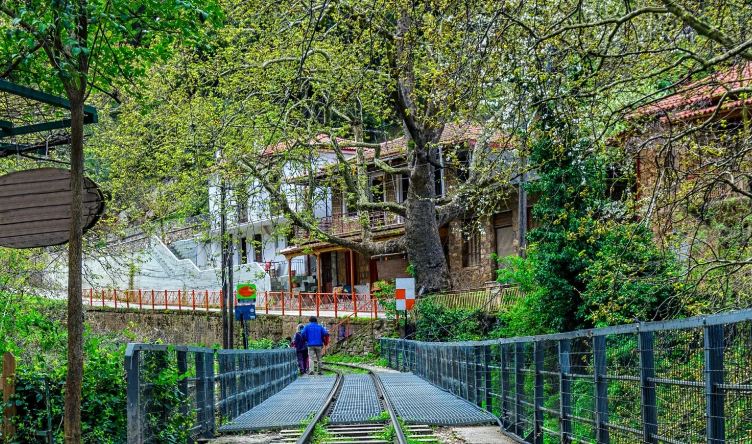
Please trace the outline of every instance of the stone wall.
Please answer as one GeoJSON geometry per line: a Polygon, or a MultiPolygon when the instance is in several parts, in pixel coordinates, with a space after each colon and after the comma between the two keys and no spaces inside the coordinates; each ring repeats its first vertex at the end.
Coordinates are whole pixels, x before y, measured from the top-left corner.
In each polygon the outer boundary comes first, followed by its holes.
{"type": "MultiPolygon", "coordinates": [[[[211,347],[222,343],[222,318],[220,312],[161,311],[117,309],[106,307],[99,308],[86,308],[85,319],[95,333],[120,333],[127,331],[125,335],[130,342],[153,342],[160,341],[167,344],[191,345],[211,347]]],[[[264,338],[279,341],[293,336],[299,323],[308,323],[307,317],[289,316],[260,315],[257,319],[248,323],[250,341],[264,338]]],[[[355,333],[361,338],[356,347],[353,343],[341,350],[346,353],[361,354],[373,351],[373,345],[382,336],[394,333],[390,323],[378,318],[372,324],[369,320],[361,319],[351,323],[351,332],[355,333]]],[[[329,329],[339,322],[337,318],[322,317],[318,321],[329,329]]],[[[235,322],[236,344],[242,344],[242,327],[240,322],[235,322]]]]}

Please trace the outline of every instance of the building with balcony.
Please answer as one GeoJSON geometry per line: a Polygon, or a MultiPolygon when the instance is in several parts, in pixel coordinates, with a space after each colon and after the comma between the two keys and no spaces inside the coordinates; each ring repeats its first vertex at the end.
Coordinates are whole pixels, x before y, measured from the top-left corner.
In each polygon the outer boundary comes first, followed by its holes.
{"type": "MultiPolygon", "coordinates": [[[[519,206],[517,196],[519,179],[514,179],[499,185],[498,192],[507,196],[491,215],[483,216],[468,214],[464,220],[457,220],[438,228],[454,289],[476,289],[495,284],[498,261],[492,259],[492,253],[502,257],[518,253],[519,206]]],[[[366,257],[359,253],[328,242],[321,242],[304,229],[296,228],[290,244],[279,252],[291,262],[305,256],[310,263],[315,262],[317,291],[323,293],[354,292],[359,294],[372,292],[374,282],[408,276],[409,262],[404,252],[376,257],[366,257]]],[[[446,147],[451,146],[458,155],[451,159],[441,157],[442,168],[436,170],[435,189],[437,198],[452,196],[459,182],[467,178],[471,150],[483,132],[479,126],[447,124],[439,142],[446,147]]],[[[328,213],[318,218],[318,228],[322,231],[355,241],[361,240],[359,216],[348,207],[346,193],[342,188],[333,187],[329,190],[328,213]]],[[[403,202],[407,199],[409,183],[408,176],[387,173],[373,164],[373,153],[367,153],[369,164],[368,188],[371,202],[403,202]]],[[[368,216],[374,240],[383,241],[404,235],[404,219],[399,215],[383,211],[372,211],[368,216]]],[[[381,144],[380,159],[394,166],[404,165],[406,161],[407,141],[404,136],[381,144]]],[[[531,197],[525,210],[527,229],[534,227],[530,211],[535,199],[531,197]]]]}

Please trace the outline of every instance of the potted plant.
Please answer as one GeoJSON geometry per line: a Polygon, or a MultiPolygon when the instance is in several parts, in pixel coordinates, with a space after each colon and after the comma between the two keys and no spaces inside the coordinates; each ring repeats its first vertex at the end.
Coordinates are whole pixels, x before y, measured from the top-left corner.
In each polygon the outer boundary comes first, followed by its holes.
{"type": "Polygon", "coordinates": [[[291,280],[293,289],[294,288],[299,288],[301,284],[301,277],[296,276],[292,276],[291,280]]]}

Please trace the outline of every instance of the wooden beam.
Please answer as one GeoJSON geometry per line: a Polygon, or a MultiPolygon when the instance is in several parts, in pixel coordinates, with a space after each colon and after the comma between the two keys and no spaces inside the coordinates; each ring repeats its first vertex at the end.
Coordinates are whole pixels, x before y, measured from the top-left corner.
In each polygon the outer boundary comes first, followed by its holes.
{"type": "Polygon", "coordinates": [[[291,273],[292,269],[291,263],[291,259],[288,259],[288,289],[291,297],[292,295],[292,277],[291,273]]]}
{"type": "Polygon", "coordinates": [[[321,253],[317,254],[316,253],[317,263],[317,288],[319,295],[322,291],[322,280],[321,263],[321,259],[320,255],[321,253]]]}

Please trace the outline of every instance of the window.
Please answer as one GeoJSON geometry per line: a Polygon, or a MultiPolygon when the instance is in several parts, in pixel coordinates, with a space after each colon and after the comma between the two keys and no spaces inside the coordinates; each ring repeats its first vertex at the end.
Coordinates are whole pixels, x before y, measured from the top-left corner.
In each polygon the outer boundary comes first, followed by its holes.
{"type": "Polygon", "coordinates": [[[467,221],[463,227],[463,246],[462,251],[463,267],[467,267],[480,265],[481,261],[481,233],[478,232],[477,225],[472,221],[467,221]]]}
{"type": "Polygon", "coordinates": [[[236,191],[235,196],[237,216],[237,220],[239,223],[248,222],[248,204],[249,198],[247,193],[240,191],[236,191]]]}
{"type": "Polygon", "coordinates": [[[410,179],[409,175],[402,174],[400,180],[400,203],[404,203],[407,199],[409,188],[410,179]]]}
{"type": "Polygon", "coordinates": [[[441,169],[435,168],[434,172],[435,194],[437,198],[444,197],[443,176],[443,168],[441,169]]]}
{"type": "Polygon", "coordinates": [[[378,176],[374,176],[369,179],[369,185],[370,201],[374,203],[381,203],[385,201],[385,197],[384,176],[379,174],[378,176]]]}
{"type": "Polygon", "coordinates": [[[512,211],[507,211],[494,215],[493,219],[496,239],[495,252],[498,257],[505,257],[515,254],[515,234],[512,228],[512,211]]]}
{"type": "Polygon", "coordinates": [[[347,214],[356,212],[356,208],[353,206],[348,198],[348,193],[345,189],[341,193],[341,202],[342,214],[347,214]]]}
{"type": "Polygon", "coordinates": [[[458,181],[463,183],[467,181],[470,171],[471,156],[471,152],[467,151],[457,153],[458,166],[457,164],[456,174],[458,181]]]}
{"type": "Polygon", "coordinates": [[[241,265],[243,264],[247,264],[248,262],[248,239],[244,237],[240,237],[240,261],[241,265]]]}
{"type": "Polygon", "coordinates": [[[255,263],[256,262],[260,262],[259,263],[263,262],[263,251],[262,238],[261,234],[257,234],[254,236],[255,263]]]}

